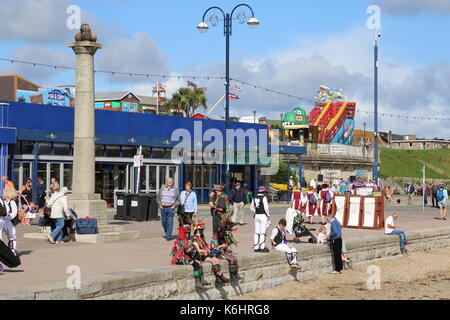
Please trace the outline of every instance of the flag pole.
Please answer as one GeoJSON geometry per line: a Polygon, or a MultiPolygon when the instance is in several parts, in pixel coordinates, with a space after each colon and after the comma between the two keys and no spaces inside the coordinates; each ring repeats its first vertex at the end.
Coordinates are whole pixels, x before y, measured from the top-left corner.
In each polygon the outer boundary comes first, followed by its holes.
{"type": "Polygon", "coordinates": [[[214,110],[221,102],[225,97],[225,95],[223,95],[216,103],[212,108],[211,106],[211,109],[205,114],[208,114],[214,110]]]}

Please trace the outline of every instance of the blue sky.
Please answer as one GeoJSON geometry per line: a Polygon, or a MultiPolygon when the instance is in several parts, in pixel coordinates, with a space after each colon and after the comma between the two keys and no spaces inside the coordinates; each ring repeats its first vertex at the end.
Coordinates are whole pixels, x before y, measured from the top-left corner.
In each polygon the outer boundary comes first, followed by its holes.
{"type": "MultiPolygon", "coordinates": [[[[450,43],[447,35],[450,28],[450,0],[350,0],[294,1],[248,0],[261,24],[255,31],[235,21],[231,43],[232,77],[313,99],[319,84],[341,87],[348,99],[356,101],[362,110],[372,109],[372,50],[373,32],[366,29],[366,10],[369,4],[380,4],[382,16],[382,38],[380,42],[380,110],[400,114],[423,115],[433,114],[442,116],[448,114],[450,95],[447,84],[450,79],[450,43]]],[[[1,0],[0,22],[4,25],[0,34],[1,56],[57,64],[74,64],[74,57],[64,43],[73,40],[74,30],[65,29],[66,9],[69,4],[77,4],[82,10],[82,21],[90,23],[104,47],[96,56],[97,68],[130,72],[219,75],[224,73],[224,41],[222,25],[212,28],[205,34],[200,34],[195,27],[200,21],[204,11],[211,6],[218,5],[228,12],[239,2],[200,0],[191,1],[99,0],[1,0]]],[[[242,88],[241,99],[232,106],[232,115],[249,115],[253,109],[272,118],[299,105],[298,101],[271,95],[251,88],[242,88]]],[[[0,73],[19,73],[42,85],[53,85],[69,83],[74,80],[73,72],[25,67],[0,62],[0,73]]],[[[450,138],[450,129],[444,121],[428,124],[405,120],[400,128],[393,119],[383,118],[380,123],[381,130],[392,130],[396,132],[450,138]]],[[[100,91],[128,89],[149,94],[151,87],[158,79],[119,79],[98,75],[96,87],[100,91]]],[[[208,102],[211,106],[222,93],[223,85],[220,81],[199,81],[199,85],[208,87],[208,102]]],[[[170,93],[186,83],[184,81],[169,81],[161,79],[167,86],[170,93]]],[[[357,119],[357,127],[362,127],[362,122],[371,123],[371,116],[360,114],[357,119]]]]}

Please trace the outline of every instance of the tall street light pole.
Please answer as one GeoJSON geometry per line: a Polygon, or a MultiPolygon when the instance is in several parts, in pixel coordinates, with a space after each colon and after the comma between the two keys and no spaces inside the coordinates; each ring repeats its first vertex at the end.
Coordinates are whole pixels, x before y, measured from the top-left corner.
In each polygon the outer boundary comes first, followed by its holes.
{"type": "MultiPolygon", "coordinates": [[[[247,25],[251,28],[255,28],[259,26],[259,21],[254,16],[253,8],[246,4],[239,4],[232,9],[231,13],[226,13],[220,8],[216,6],[208,8],[203,15],[202,21],[197,25],[197,29],[202,33],[208,32],[209,27],[205,20],[206,15],[212,10],[217,10],[222,13],[224,21],[224,33],[226,40],[226,49],[225,60],[226,64],[225,73],[225,124],[224,153],[226,156],[227,146],[227,133],[229,118],[230,87],[230,73],[229,60],[230,56],[229,52],[230,38],[232,34],[232,21],[234,12],[240,7],[246,7],[251,11],[251,16],[247,21],[247,25]]],[[[227,160],[225,172],[225,190],[228,194],[230,187],[230,172],[228,158],[227,160]]],[[[209,20],[212,26],[216,26],[219,20],[216,14],[213,12],[209,20]]],[[[242,12],[238,14],[239,21],[247,17],[242,12]]]]}
{"type": "Polygon", "coordinates": [[[379,168],[378,145],[378,69],[379,65],[378,54],[378,38],[381,37],[381,33],[377,32],[375,37],[374,46],[374,153],[373,174],[373,178],[374,182],[380,185],[379,177],[380,179],[379,168]]]}

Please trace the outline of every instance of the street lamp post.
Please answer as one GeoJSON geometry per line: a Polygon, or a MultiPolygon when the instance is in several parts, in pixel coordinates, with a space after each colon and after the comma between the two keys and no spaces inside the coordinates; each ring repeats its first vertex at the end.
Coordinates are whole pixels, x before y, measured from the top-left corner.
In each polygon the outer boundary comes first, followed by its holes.
{"type": "Polygon", "coordinates": [[[253,111],[254,120],[254,124],[256,124],[256,111],[253,111]]]}
{"type": "Polygon", "coordinates": [[[377,32],[376,37],[374,43],[374,153],[373,174],[373,178],[374,182],[380,185],[379,176],[379,170],[378,147],[378,39],[381,35],[381,33],[377,32]]]}
{"type": "Polygon", "coordinates": [[[366,141],[365,137],[366,133],[366,122],[364,122],[363,125],[364,128],[363,133],[363,151],[365,157],[366,155],[366,141]]]}
{"type": "MultiPolygon", "coordinates": [[[[209,27],[205,20],[205,18],[209,11],[213,10],[217,10],[222,13],[224,21],[224,33],[226,40],[226,49],[225,60],[226,64],[225,73],[225,127],[224,152],[227,150],[227,133],[229,118],[230,87],[230,76],[229,57],[230,55],[229,50],[230,38],[232,34],[232,21],[235,10],[240,7],[247,7],[251,13],[251,17],[247,21],[247,25],[251,28],[257,28],[260,22],[255,18],[253,10],[248,4],[239,4],[232,9],[231,13],[226,13],[220,8],[216,6],[208,8],[203,15],[202,21],[197,26],[198,30],[203,33],[208,31],[209,27]]],[[[228,194],[230,186],[230,173],[228,159],[227,160],[225,174],[225,190],[228,194]]],[[[211,16],[210,21],[213,26],[217,25],[218,18],[215,14],[211,16]]],[[[242,14],[240,13],[237,18],[242,18],[242,14]]]]}

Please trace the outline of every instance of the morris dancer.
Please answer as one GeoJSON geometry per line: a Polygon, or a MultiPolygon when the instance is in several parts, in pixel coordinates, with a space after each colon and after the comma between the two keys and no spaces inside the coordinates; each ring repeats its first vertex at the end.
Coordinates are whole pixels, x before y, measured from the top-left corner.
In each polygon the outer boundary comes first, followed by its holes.
{"type": "Polygon", "coordinates": [[[323,226],[326,222],[325,221],[325,217],[331,214],[331,210],[332,194],[330,190],[329,189],[327,184],[324,184],[319,194],[320,200],[321,198],[320,205],[320,213],[321,219],[323,226]]]}
{"type": "Polygon", "coordinates": [[[198,222],[194,227],[194,236],[192,242],[195,247],[196,251],[194,258],[197,262],[208,262],[212,264],[212,269],[214,273],[216,279],[215,284],[220,286],[230,282],[223,274],[220,269],[220,260],[214,256],[214,252],[212,254],[206,241],[203,233],[205,227],[203,222],[198,222]]]}
{"type": "Polygon", "coordinates": [[[309,223],[312,224],[313,224],[313,218],[317,213],[317,202],[318,204],[316,193],[315,195],[314,189],[311,185],[308,189],[307,195],[306,195],[308,203],[306,211],[306,215],[309,219],[309,223]]]}
{"type": "Polygon", "coordinates": [[[217,234],[213,236],[211,241],[210,248],[212,253],[216,252],[217,253],[216,257],[220,259],[224,259],[229,262],[230,280],[233,281],[238,281],[242,280],[238,273],[237,259],[231,249],[231,247],[233,244],[237,246],[237,243],[233,236],[232,231],[236,231],[237,229],[232,230],[230,223],[228,223],[218,228],[217,234]]]}
{"type": "Polygon", "coordinates": [[[269,252],[268,248],[267,248],[265,243],[266,237],[266,232],[270,225],[269,217],[270,217],[268,202],[267,198],[265,195],[266,190],[264,186],[258,187],[258,193],[256,197],[252,201],[250,208],[251,211],[254,212],[255,227],[254,242],[254,252],[265,253],[269,252]]]}
{"type": "Polygon", "coordinates": [[[178,237],[175,241],[172,250],[171,255],[172,257],[171,264],[175,265],[186,265],[191,264],[193,267],[193,272],[195,280],[195,284],[196,288],[201,289],[205,289],[211,285],[205,280],[202,267],[201,260],[195,260],[197,251],[189,239],[189,234],[192,228],[188,225],[184,226],[180,226],[178,229],[178,237]]]}
{"type": "Polygon", "coordinates": [[[216,234],[221,222],[222,223],[225,223],[231,216],[229,200],[228,196],[223,192],[222,186],[216,185],[213,190],[215,192],[215,196],[210,201],[210,207],[214,210],[213,217],[213,234],[216,234]]]}
{"type": "Polygon", "coordinates": [[[272,230],[271,237],[271,241],[273,246],[275,250],[280,251],[286,253],[287,258],[289,265],[292,269],[302,269],[298,264],[297,259],[297,249],[292,246],[292,245],[287,243],[285,228],[286,228],[286,221],[283,217],[279,222],[278,226],[272,230]]]}

